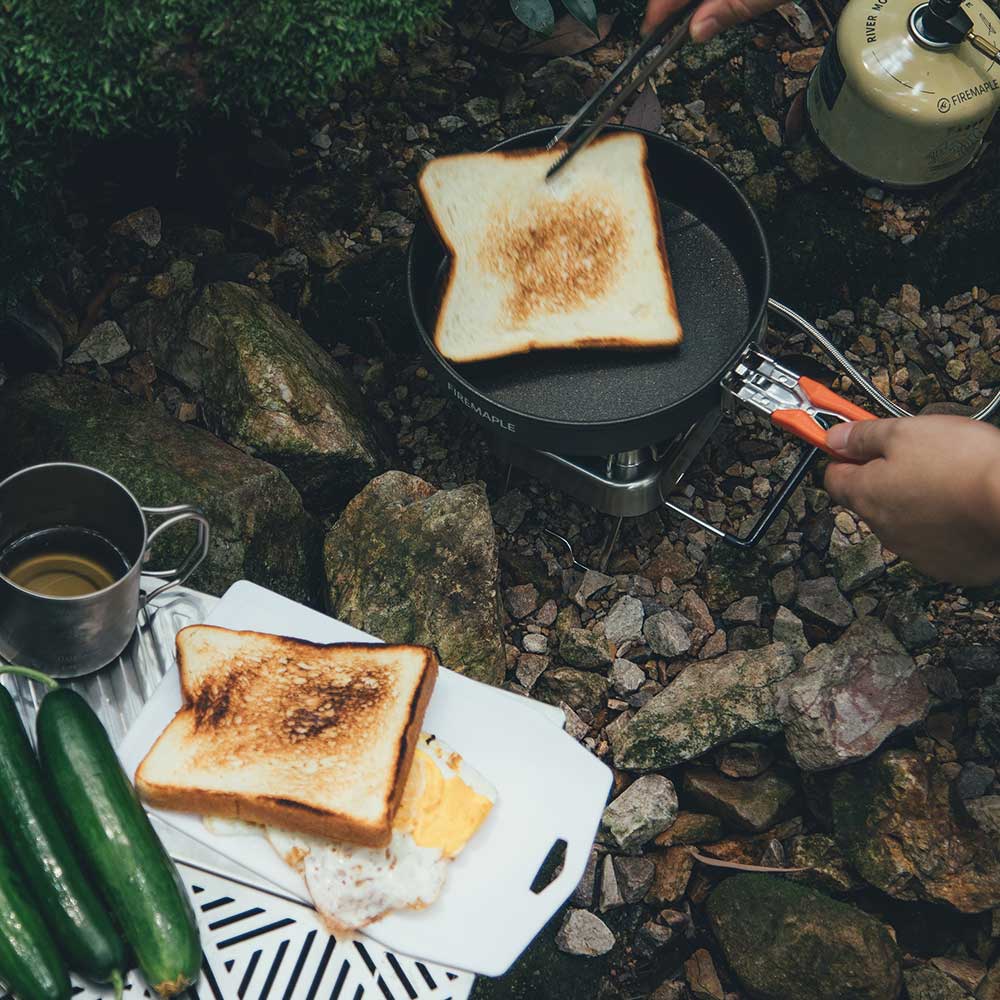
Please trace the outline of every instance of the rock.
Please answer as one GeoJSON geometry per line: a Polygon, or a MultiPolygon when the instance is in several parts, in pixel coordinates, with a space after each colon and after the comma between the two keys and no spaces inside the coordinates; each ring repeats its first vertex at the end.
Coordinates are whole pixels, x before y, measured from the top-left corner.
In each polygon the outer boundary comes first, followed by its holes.
{"type": "Polygon", "coordinates": [[[779,683],[798,667],[786,646],[775,644],[762,649],[741,651],[689,665],[674,682],[642,708],[612,743],[616,766],[636,770],[651,770],[673,766],[696,757],[722,743],[745,736],[754,731],[773,731],[777,712],[777,690],[779,683]]]}
{"type": "Polygon", "coordinates": [[[985,976],[987,971],[985,964],[975,959],[946,957],[939,957],[931,959],[931,966],[944,973],[971,992],[976,990],[985,976]]]}
{"type": "Polygon", "coordinates": [[[796,837],[792,840],[788,861],[790,866],[811,869],[808,873],[803,873],[802,879],[814,887],[826,891],[845,893],[861,888],[862,884],[850,869],[835,841],[830,837],[823,834],[810,834],[796,837]]]}
{"type": "Polygon", "coordinates": [[[517,531],[530,508],[530,503],[523,493],[516,490],[511,490],[495,502],[492,506],[494,520],[499,526],[512,533],[517,531]]]}
{"type": "Polygon", "coordinates": [[[965,688],[979,686],[990,683],[1000,672],[1000,644],[991,643],[983,645],[963,645],[954,647],[948,651],[948,662],[961,686],[965,688]]]}
{"type": "Polygon", "coordinates": [[[711,956],[707,950],[699,949],[692,954],[685,963],[685,973],[690,991],[695,1000],[725,1000],[725,994],[723,990],[711,956]]]}
{"type": "Polygon", "coordinates": [[[781,819],[796,798],[797,790],[787,779],[775,772],[767,772],[753,779],[738,780],[726,778],[707,768],[691,768],[684,774],[684,792],[694,804],[719,817],[732,828],[748,832],[764,832],[781,819]]]}
{"type": "Polygon", "coordinates": [[[625,696],[637,691],[646,680],[646,675],[642,669],[634,663],[626,659],[615,659],[609,674],[609,680],[616,693],[625,696]]]}
{"type": "Polygon", "coordinates": [[[528,616],[536,609],[539,595],[534,585],[530,583],[509,588],[505,593],[505,601],[512,617],[519,620],[528,616]]]}
{"type": "Polygon", "coordinates": [[[601,823],[601,831],[604,841],[622,850],[627,850],[641,846],[669,827],[676,817],[678,810],[677,796],[672,782],[661,775],[647,775],[639,778],[630,785],[605,808],[601,823]]]}
{"type": "Polygon", "coordinates": [[[723,621],[730,624],[746,624],[759,625],[761,608],[759,597],[753,596],[748,596],[732,603],[723,612],[723,621]]]}
{"type": "Polygon", "coordinates": [[[621,646],[624,642],[639,639],[642,635],[645,612],[641,601],[634,597],[626,595],[618,600],[609,611],[604,621],[604,631],[606,638],[617,646],[621,646]]]}
{"type": "Polygon", "coordinates": [[[216,282],[234,282],[246,284],[262,258],[255,252],[235,252],[233,253],[208,253],[198,259],[195,269],[194,282],[197,287],[216,282]]]}
{"type": "Polygon", "coordinates": [[[694,859],[688,847],[684,846],[673,846],[654,851],[651,855],[655,870],[651,885],[646,895],[646,902],[656,906],[665,906],[679,901],[685,894],[694,867],[694,859]]]}
{"type": "Polygon", "coordinates": [[[902,984],[899,952],[887,928],[871,916],[812,890],[770,875],[741,874],[725,880],[708,898],[707,910],[711,928],[733,973],[751,996],[779,1000],[897,1000],[902,984]]]}
{"type": "Polygon", "coordinates": [[[800,658],[808,652],[810,647],[805,635],[803,621],[786,607],[781,606],[776,613],[772,628],[772,638],[775,643],[784,643],[796,657],[800,658]]]}
{"type": "Polygon", "coordinates": [[[144,302],[129,312],[126,325],[134,346],[150,352],[156,364],[200,398],[209,425],[232,444],[281,468],[299,489],[307,504],[324,512],[341,509],[345,502],[387,466],[387,458],[373,430],[375,424],[366,403],[331,356],[314,342],[295,321],[249,288],[233,283],[217,283],[190,295],[180,295],[166,303],[144,302]]]}
{"type": "Polygon", "coordinates": [[[474,123],[480,126],[486,126],[498,120],[500,116],[499,104],[495,99],[479,96],[471,99],[465,103],[464,107],[467,113],[474,123]]]}
{"type": "Polygon", "coordinates": [[[620,857],[615,859],[615,866],[617,874],[617,881],[624,903],[631,903],[636,902],[644,897],[652,884],[656,869],[653,861],[645,857],[620,857]]]}
{"type": "Polygon", "coordinates": [[[547,668],[549,661],[547,656],[529,653],[524,653],[518,656],[515,674],[518,681],[526,690],[530,691],[538,679],[547,668]]]}
{"type": "Polygon", "coordinates": [[[649,995],[649,1000],[686,1000],[689,996],[687,989],[684,983],[678,980],[668,980],[663,983],[649,995]]]}
{"type": "Polygon", "coordinates": [[[714,755],[715,766],[725,775],[734,778],[753,778],[764,772],[773,763],[774,755],[770,748],[763,744],[734,742],[717,749],[714,755]]]}
{"type": "Polygon", "coordinates": [[[650,920],[641,925],[636,934],[636,947],[639,952],[649,957],[653,956],[671,942],[675,935],[675,931],[669,926],[650,920]]]}
{"type": "Polygon", "coordinates": [[[962,766],[962,770],[956,783],[956,791],[961,799],[966,800],[978,798],[984,795],[988,791],[996,777],[996,771],[992,768],[972,762],[968,762],[962,766]]]}
{"type": "Polygon", "coordinates": [[[625,903],[618,886],[613,857],[609,854],[604,857],[601,867],[601,876],[599,894],[599,906],[602,913],[621,906],[625,903]]]}
{"type": "Polygon", "coordinates": [[[778,605],[786,605],[792,602],[797,591],[798,579],[795,570],[792,566],[785,566],[776,573],[771,582],[772,593],[778,605]]]}
{"type": "Polygon", "coordinates": [[[547,670],[537,682],[537,696],[542,700],[552,704],[566,703],[576,710],[585,708],[592,711],[597,709],[607,696],[608,680],[597,673],[566,667],[554,667],[547,670]]]}
{"type": "Polygon", "coordinates": [[[849,592],[870,583],[884,572],[885,568],[881,543],[876,535],[868,535],[859,544],[852,544],[839,551],[835,558],[838,586],[844,591],[849,592]]]}
{"type": "Polygon", "coordinates": [[[979,715],[976,731],[976,739],[981,748],[993,756],[1000,755],[1000,679],[982,692],[979,701],[979,715]]]}
{"type": "Polygon", "coordinates": [[[910,1000],[968,1000],[971,995],[949,976],[929,965],[903,971],[903,977],[910,1000]]]}
{"type": "MultiPolygon", "coordinates": [[[[835,836],[852,866],[868,883],[896,898],[946,903],[965,913],[977,913],[1000,905],[1000,858],[996,839],[955,816],[951,808],[950,783],[938,764],[913,751],[891,750],[837,775],[831,790],[831,808],[835,836]]],[[[969,807],[988,801],[980,798],[967,803],[969,807]]]]}
{"type": "Polygon", "coordinates": [[[604,574],[588,568],[573,595],[573,600],[578,606],[585,608],[588,600],[614,584],[614,579],[604,574]]]}
{"type": "Polygon", "coordinates": [[[1000,795],[987,795],[965,801],[965,811],[978,827],[995,839],[1000,840],[1000,795]]]}
{"type": "Polygon", "coordinates": [[[96,325],[67,360],[68,364],[82,364],[93,362],[102,365],[108,365],[126,356],[131,350],[130,344],[118,324],[111,319],[96,325]]]}
{"type": "Polygon", "coordinates": [[[854,619],[854,613],[850,603],[846,600],[832,577],[823,577],[815,580],[804,580],[799,583],[796,598],[796,608],[822,623],[838,627],[847,627],[854,619]]]}
{"type": "Polygon", "coordinates": [[[394,470],[376,478],[349,503],[325,539],[324,550],[328,610],[332,615],[389,642],[415,643],[435,646],[444,665],[488,683],[501,684],[506,670],[497,594],[497,547],[490,509],[481,484],[440,491],[417,477],[394,470]]]}
{"type": "Polygon", "coordinates": [[[891,629],[907,650],[914,652],[934,642],[937,638],[937,629],[928,618],[926,610],[920,606],[912,594],[895,594],[887,603],[886,610],[883,620],[887,627],[891,629]]]}
{"type": "Polygon", "coordinates": [[[870,755],[892,734],[923,719],[929,706],[929,695],[915,663],[885,626],[871,618],[857,620],[836,642],[818,646],[805,655],[801,669],[782,684],[779,708],[788,750],[800,768],[811,771],[829,769],[858,761],[870,755]]]}
{"type": "MultiPolygon", "coordinates": [[[[129,398],[113,388],[76,376],[33,375],[8,382],[0,396],[0,412],[6,432],[0,448],[0,469],[4,476],[22,467],[44,461],[72,461],[96,466],[121,480],[143,505],[164,506],[184,502],[202,506],[212,526],[209,556],[188,584],[218,595],[239,579],[248,579],[299,601],[316,604],[319,596],[318,573],[315,556],[318,531],[286,477],[274,467],[242,453],[204,431],[165,416],[157,406],[129,398]]],[[[153,559],[158,566],[180,565],[194,535],[181,530],[166,535],[155,547],[153,559]]]]}
{"type": "Polygon", "coordinates": [[[643,633],[652,650],[661,656],[672,657],[680,655],[691,648],[690,630],[692,626],[688,619],[673,610],[665,610],[649,617],[644,624],[643,633]]]}
{"type": "Polygon", "coordinates": [[[585,909],[593,906],[597,879],[597,872],[600,856],[595,845],[591,850],[584,872],[570,899],[571,904],[585,909]]]}
{"type": "Polygon", "coordinates": [[[544,634],[529,632],[523,636],[522,645],[526,652],[536,654],[543,654],[547,652],[548,648],[548,638],[544,634]]]}
{"type": "Polygon", "coordinates": [[[559,642],[559,655],[567,663],[582,670],[599,670],[611,664],[611,656],[607,640],[587,629],[579,628],[570,628],[561,634],[559,642]]]}
{"type": "Polygon", "coordinates": [[[1000,964],[995,964],[989,970],[977,989],[976,994],[977,1000],[1000,1000],[1000,964]]]}
{"type": "Polygon", "coordinates": [[[668,829],[653,839],[656,846],[694,845],[713,842],[723,838],[723,824],[717,816],[705,814],[681,811],[668,829]]]}
{"type": "Polygon", "coordinates": [[[110,228],[111,234],[151,249],[159,245],[162,235],[162,227],[160,214],[155,207],[149,206],[133,212],[114,222],[110,228]]]}
{"type": "Polygon", "coordinates": [[[592,957],[607,954],[615,945],[615,935],[600,918],[586,910],[578,909],[569,909],[556,936],[557,947],[567,954],[592,957]]]}

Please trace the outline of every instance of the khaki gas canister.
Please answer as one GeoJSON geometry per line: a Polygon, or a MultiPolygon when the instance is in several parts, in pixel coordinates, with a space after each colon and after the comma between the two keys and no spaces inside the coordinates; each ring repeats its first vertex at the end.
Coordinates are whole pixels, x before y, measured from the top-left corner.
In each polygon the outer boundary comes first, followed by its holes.
{"type": "Polygon", "coordinates": [[[888,187],[919,187],[950,176],[971,163],[1000,103],[1000,70],[995,47],[1000,45],[1000,18],[981,0],[939,0],[914,5],[914,0],[851,0],[841,15],[837,28],[810,80],[807,96],[808,114],[818,138],[838,160],[857,173],[888,187]]]}

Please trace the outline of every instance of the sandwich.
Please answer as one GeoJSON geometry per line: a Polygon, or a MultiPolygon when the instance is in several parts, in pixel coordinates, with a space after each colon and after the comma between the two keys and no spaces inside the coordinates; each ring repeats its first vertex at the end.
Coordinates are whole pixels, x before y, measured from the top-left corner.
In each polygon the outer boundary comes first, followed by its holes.
{"type": "Polygon", "coordinates": [[[136,788],[150,806],[201,814],[212,832],[264,834],[279,855],[302,875],[319,912],[333,931],[362,927],[396,908],[429,906],[443,887],[448,865],[485,820],[496,800],[496,790],[457,754],[421,728],[439,665],[432,651],[417,645],[318,644],[273,635],[193,625],[177,633],[177,654],[183,705],[136,770],[136,788]]]}
{"type": "Polygon", "coordinates": [[[429,216],[452,259],[433,335],[436,350],[453,362],[473,362],[542,349],[598,347],[631,348],[669,348],[680,344],[682,336],[655,190],[646,165],[646,143],[641,135],[625,132],[597,138],[549,181],[545,174],[565,149],[501,151],[441,157],[428,163],[419,177],[419,188],[429,216]]]}

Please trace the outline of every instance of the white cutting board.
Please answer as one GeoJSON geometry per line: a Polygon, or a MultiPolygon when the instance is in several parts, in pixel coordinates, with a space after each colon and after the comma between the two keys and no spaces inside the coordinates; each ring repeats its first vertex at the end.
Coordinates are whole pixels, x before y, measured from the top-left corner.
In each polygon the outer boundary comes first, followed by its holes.
{"type": "MultiPolygon", "coordinates": [[[[581,879],[611,785],[611,770],[553,723],[551,709],[444,669],[440,670],[423,726],[458,751],[496,787],[499,799],[490,816],[449,869],[446,885],[437,901],[427,909],[393,914],[365,929],[365,934],[395,952],[488,976],[502,975],[565,901],[581,879]],[[538,895],[529,889],[541,864],[559,838],[568,842],[563,872],[538,895]]],[[[316,642],[378,642],[374,637],[243,580],[231,587],[205,620],[210,625],[275,633],[316,642]]],[[[302,878],[281,860],[263,837],[212,835],[198,816],[163,810],[153,810],[164,821],[304,901],[310,900],[302,878]]],[[[129,777],[182,704],[176,666],[172,667],[140,713],[118,750],[129,777]]]]}

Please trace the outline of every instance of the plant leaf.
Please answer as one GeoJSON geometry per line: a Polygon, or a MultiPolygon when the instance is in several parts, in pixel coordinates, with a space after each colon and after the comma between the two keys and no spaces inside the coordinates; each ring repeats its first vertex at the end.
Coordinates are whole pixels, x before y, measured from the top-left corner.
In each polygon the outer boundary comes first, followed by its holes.
{"type": "Polygon", "coordinates": [[[598,44],[607,37],[615,21],[617,14],[601,14],[598,18],[598,31],[596,35],[571,15],[565,15],[556,22],[552,32],[547,38],[532,40],[518,50],[521,54],[532,55],[571,56],[587,50],[598,44]]]}
{"type": "Polygon", "coordinates": [[[511,0],[511,9],[515,17],[531,30],[541,33],[549,33],[555,25],[555,16],[550,0],[511,0]]]}
{"type": "Polygon", "coordinates": [[[658,132],[662,123],[662,109],[652,84],[647,82],[636,98],[624,120],[625,125],[644,129],[653,132],[658,132]]]}
{"type": "Polygon", "coordinates": [[[594,0],[563,0],[564,5],[571,15],[591,30],[593,34],[598,35],[597,12],[594,0]]]}
{"type": "Polygon", "coordinates": [[[690,853],[695,860],[708,866],[740,871],[766,873],[785,874],[809,871],[809,868],[795,867],[781,867],[761,866],[721,860],[704,855],[692,848],[690,853]]]}

